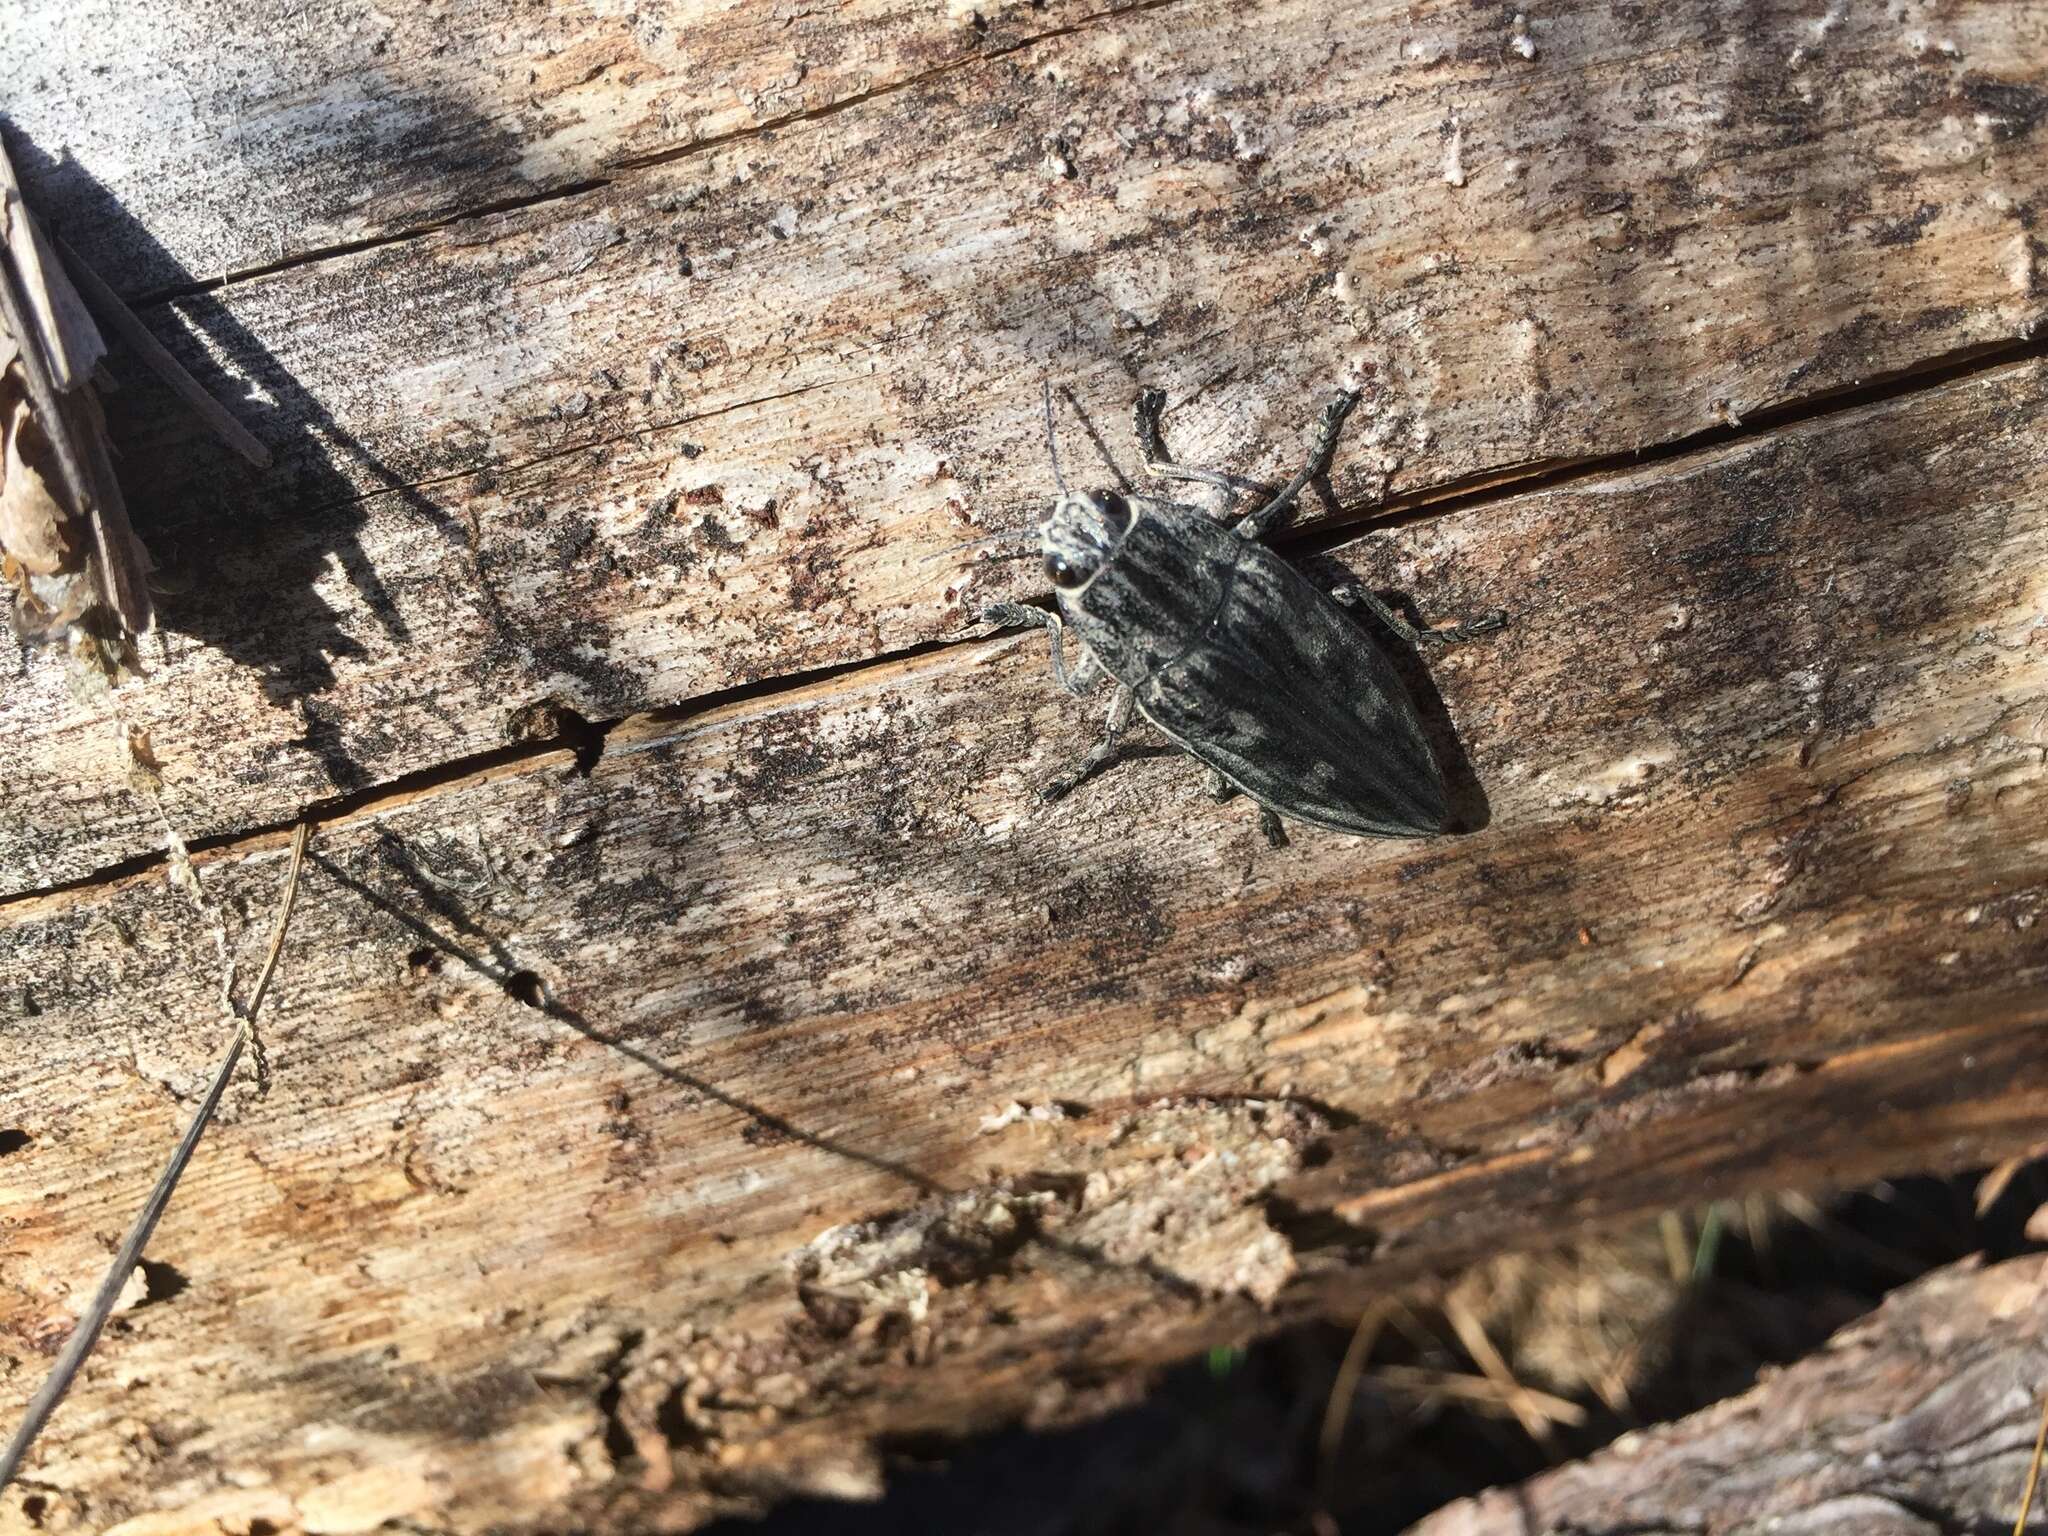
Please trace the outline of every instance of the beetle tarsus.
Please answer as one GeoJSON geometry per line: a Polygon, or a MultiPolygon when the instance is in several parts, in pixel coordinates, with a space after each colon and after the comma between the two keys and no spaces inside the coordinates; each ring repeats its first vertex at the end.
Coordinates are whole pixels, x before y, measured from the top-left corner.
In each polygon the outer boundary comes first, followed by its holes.
{"type": "Polygon", "coordinates": [[[1046,610],[1019,604],[997,603],[981,609],[980,620],[1007,628],[1035,626],[1045,628],[1049,632],[1051,670],[1060,687],[1076,697],[1083,697],[1095,682],[1099,664],[1091,652],[1084,651],[1080,661],[1070,672],[1065,661],[1062,644],[1064,625],[1058,614],[1046,610]]]}
{"type": "Polygon", "coordinates": [[[1206,792],[1211,800],[1219,804],[1229,802],[1238,792],[1236,786],[1221,772],[1212,767],[1206,769],[1206,792]]]}
{"type": "Polygon", "coordinates": [[[1041,624],[1044,618],[1043,611],[1023,605],[1007,603],[996,603],[983,608],[977,616],[980,622],[993,624],[1005,628],[1020,627],[1041,624]]]}
{"type": "Polygon", "coordinates": [[[1105,740],[1092,749],[1071,769],[1053,778],[1038,791],[1038,797],[1041,802],[1050,804],[1064,798],[1095,772],[1115,754],[1114,742],[1105,740]]]}
{"type": "Polygon", "coordinates": [[[1041,801],[1052,802],[1062,798],[1114,758],[1120,750],[1121,737],[1129,722],[1134,702],[1134,693],[1127,687],[1119,685],[1112,700],[1102,737],[1069,771],[1056,777],[1039,791],[1041,801]]]}
{"type": "Polygon", "coordinates": [[[1433,643],[1443,645],[1467,642],[1503,628],[1508,620],[1504,610],[1495,609],[1475,620],[1442,628],[1420,627],[1412,623],[1378,595],[1357,584],[1347,583],[1330,590],[1330,597],[1342,606],[1364,608],[1383,624],[1411,644],[1433,643]]]}
{"type": "Polygon", "coordinates": [[[1240,519],[1235,528],[1239,536],[1248,540],[1262,540],[1292,512],[1303,489],[1327,469],[1345,420],[1361,398],[1357,391],[1345,390],[1333,397],[1323,410],[1316,440],[1310,459],[1289,483],[1264,506],[1240,519]]]}
{"type": "Polygon", "coordinates": [[[1268,846],[1277,849],[1287,846],[1288,840],[1281,818],[1269,807],[1261,806],[1259,814],[1260,829],[1268,846]]]}
{"type": "Polygon", "coordinates": [[[1135,429],[1147,471],[1157,478],[1206,484],[1230,494],[1242,492],[1265,493],[1267,488],[1258,482],[1219,471],[1198,469],[1178,464],[1172,460],[1164,444],[1159,419],[1166,401],[1164,391],[1147,388],[1141,392],[1135,407],[1135,429]]]}
{"type": "Polygon", "coordinates": [[[1505,610],[1493,609],[1476,619],[1440,630],[1428,631],[1434,638],[1443,643],[1460,643],[1476,639],[1504,628],[1509,620],[1505,610]]]}

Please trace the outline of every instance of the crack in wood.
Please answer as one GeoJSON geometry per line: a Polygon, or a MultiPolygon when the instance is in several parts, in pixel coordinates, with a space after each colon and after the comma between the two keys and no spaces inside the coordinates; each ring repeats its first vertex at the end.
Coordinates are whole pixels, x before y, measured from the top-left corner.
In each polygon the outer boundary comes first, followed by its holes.
{"type": "MultiPolygon", "coordinates": [[[[1332,518],[1296,535],[1283,531],[1272,542],[1293,557],[1324,555],[1367,534],[1403,528],[1554,489],[1582,489],[1637,474],[1647,467],[1690,459],[1882,406],[2048,356],[2048,338],[2009,347],[1973,350],[1959,358],[1937,360],[1885,382],[1756,414],[1746,422],[1637,450],[1531,471],[1521,478],[1417,502],[1342,508],[1332,518]]],[[[365,816],[505,770],[538,770],[562,750],[560,740],[550,737],[456,758],[346,795],[316,801],[288,815],[248,827],[189,839],[186,846],[196,859],[258,850],[282,839],[303,818],[328,823],[365,816]]],[[[988,635],[924,641],[848,662],[792,671],[605,720],[580,721],[575,754],[587,773],[614,732],[629,722],[676,723],[729,707],[803,691],[873,669],[887,669],[937,654],[988,644],[988,635]]],[[[166,865],[167,855],[156,850],[114,862],[78,877],[0,896],[0,914],[56,897],[72,897],[150,873],[166,865]]],[[[751,406],[792,398],[828,386],[829,381],[726,406],[672,423],[542,456],[525,464],[459,472],[422,485],[488,473],[508,473],[613,441],[639,439],[751,406]]],[[[1887,765],[1871,763],[1827,792],[1831,797],[1887,765]]],[[[2009,707],[1980,737],[2031,705],[2009,707]]],[[[403,493],[403,487],[369,492],[362,500],[403,493]]]]}

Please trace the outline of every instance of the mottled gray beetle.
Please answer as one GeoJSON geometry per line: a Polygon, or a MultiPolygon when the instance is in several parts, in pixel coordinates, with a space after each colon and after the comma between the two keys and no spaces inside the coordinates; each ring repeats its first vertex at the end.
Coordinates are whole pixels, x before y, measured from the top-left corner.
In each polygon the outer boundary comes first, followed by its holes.
{"type": "MultiPolygon", "coordinates": [[[[1040,791],[1057,800],[1115,755],[1134,706],[1171,740],[1208,766],[1216,799],[1240,790],[1258,803],[1267,840],[1279,843],[1281,816],[1365,837],[1425,837],[1449,829],[1446,785],[1406,688],[1388,657],[1338,605],[1362,607],[1409,643],[1462,641],[1506,622],[1497,610],[1472,624],[1442,630],[1417,630],[1372,592],[1346,584],[1326,594],[1261,541],[1293,508],[1302,490],[1324,469],[1357,394],[1341,393],[1326,406],[1310,461],[1281,491],[1228,529],[1197,507],[1115,490],[1069,491],[1059,470],[1047,388],[1047,434],[1060,494],[1036,532],[1045,570],[1055,588],[1056,612],[1012,604],[991,605],[982,616],[1001,625],[1042,625],[1050,631],[1052,670],[1061,687],[1080,697],[1104,670],[1118,683],[1103,737],[1079,762],[1040,791]],[[1070,673],[1062,653],[1063,619],[1083,641],[1083,659],[1070,673]]],[[[1162,478],[1210,484],[1230,492],[1256,487],[1236,477],[1170,462],[1157,425],[1164,396],[1147,390],[1138,401],[1136,426],[1149,471],[1162,478]]]]}

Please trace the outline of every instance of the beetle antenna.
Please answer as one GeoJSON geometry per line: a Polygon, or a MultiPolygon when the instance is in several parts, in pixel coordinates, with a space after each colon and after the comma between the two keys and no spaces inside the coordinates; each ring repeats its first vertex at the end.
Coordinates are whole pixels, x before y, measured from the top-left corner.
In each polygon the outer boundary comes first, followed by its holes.
{"type": "Polygon", "coordinates": [[[1043,382],[1042,395],[1046,442],[1056,484],[1063,496],[1069,494],[1058,458],[1054,425],[1052,386],[1049,377],[1043,382]]]}
{"type": "MultiPolygon", "coordinates": [[[[964,551],[981,549],[1006,543],[1022,543],[1034,537],[1028,530],[1004,533],[996,533],[948,547],[925,557],[920,563],[929,563],[955,555],[964,551]]],[[[994,556],[993,559],[1015,559],[1028,558],[1037,552],[1034,548],[1019,550],[1009,554],[994,556]]]]}
{"type": "MultiPolygon", "coordinates": [[[[1062,387],[1060,393],[1081,423],[1101,459],[1126,495],[1133,494],[1132,484],[1117,462],[1091,420],[1081,409],[1069,391],[1062,387]]],[[[1048,433],[1050,438],[1051,405],[1050,400],[1050,386],[1048,382],[1047,396],[1048,433]]],[[[1061,486],[1063,494],[1066,490],[1063,480],[1061,486]]]]}

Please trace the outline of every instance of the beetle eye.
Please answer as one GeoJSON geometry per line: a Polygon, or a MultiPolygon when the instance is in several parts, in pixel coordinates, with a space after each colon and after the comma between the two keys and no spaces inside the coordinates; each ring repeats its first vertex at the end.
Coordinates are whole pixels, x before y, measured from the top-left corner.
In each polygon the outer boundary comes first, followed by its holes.
{"type": "Polygon", "coordinates": [[[1120,538],[1129,531],[1133,520],[1133,514],[1127,501],[1115,491],[1106,490],[1098,493],[1098,499],[1104,518],[1113,538],[1120,538]]]}
{"type": "Polygon", "coordinates": [[[1082,585],[1087,576],[1087,572],[1071,564],[1063,557],[1057,554],[1050,554],[1045,557],[1044,568],[1048,578],[1057,589],[1071,590],[1082,585]]]}

